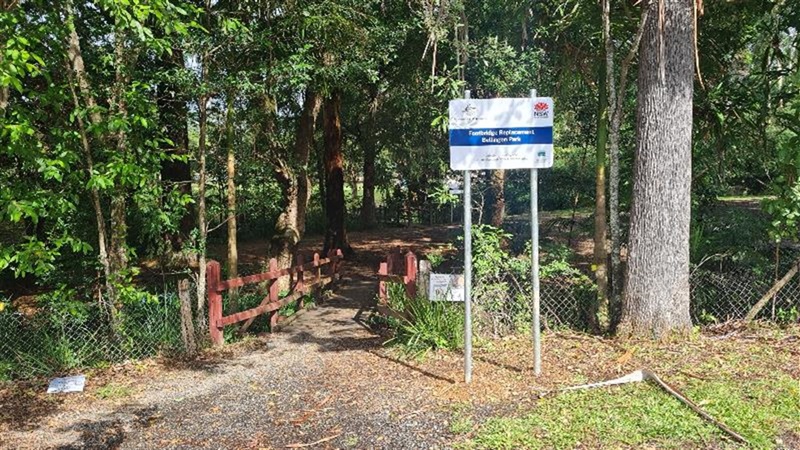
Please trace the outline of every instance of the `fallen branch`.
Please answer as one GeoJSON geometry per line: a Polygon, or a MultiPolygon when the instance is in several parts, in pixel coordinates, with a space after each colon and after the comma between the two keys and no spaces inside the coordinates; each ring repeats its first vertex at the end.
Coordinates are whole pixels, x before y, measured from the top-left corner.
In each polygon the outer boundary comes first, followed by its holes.
{"type": "Polygon", "coordinates": [[[607,381],[564,388],[562,391],[580,390],[645,381],[652,381],[665,391],[687,406],[704,419],[717,427],[728,435],[735,441],[742,444],[747,444],[747,440],[721,422],[714,418],[685,396],[678,389],[673,387],[662,380],[654,373],[647,370],[638,370],[620,378],[607,381]]]}

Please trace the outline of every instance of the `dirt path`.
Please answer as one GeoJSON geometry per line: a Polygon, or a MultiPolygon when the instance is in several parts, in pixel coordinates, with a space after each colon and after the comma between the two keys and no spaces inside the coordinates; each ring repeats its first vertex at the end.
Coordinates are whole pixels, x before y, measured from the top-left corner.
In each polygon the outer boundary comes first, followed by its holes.
{"type": "MultiPolygon", "coordinates": [[[[86,393],[78,394],[26,425],[12,427],[0,441],[1,448],[119,449],[194,449],[283,448],[288,445],[317,443],[314,448],[445,448],[451,437],[448,426],[451,415],[445,402],[438,401],[431,391],[447,389],[454,384],[457,373],[436,374],[424,372],[391,356],[382,345],[383,338],[372,333],[364,323],[374,298],[376,284],[372,271],[387,248],[387,240],[379,234],[353,233],[352,240],[358,257],[345,268],[342,281],[332,297],[287,326],[284,330],[237,347],[234,354],[214,354],[187,367],[149,367],[123,378],[131,393],[116,399],[99,399],[91,378],[86,393]]],[[[419,251],[443,241],[448,229],[433,237],[405,228],[389,246],[413,246],[419,251]]]]}

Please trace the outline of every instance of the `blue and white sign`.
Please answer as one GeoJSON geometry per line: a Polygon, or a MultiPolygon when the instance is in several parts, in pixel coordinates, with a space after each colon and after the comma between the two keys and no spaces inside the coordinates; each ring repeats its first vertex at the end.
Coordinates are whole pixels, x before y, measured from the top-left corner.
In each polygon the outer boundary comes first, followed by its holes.
{"type": "Polygon", "coordinates": [[[548,168],[553,166],[553,100],[549,97],[530,98],[464,99],[450,100],[449,113],[450,165],[452,170],[521,169],[548,168]]]}

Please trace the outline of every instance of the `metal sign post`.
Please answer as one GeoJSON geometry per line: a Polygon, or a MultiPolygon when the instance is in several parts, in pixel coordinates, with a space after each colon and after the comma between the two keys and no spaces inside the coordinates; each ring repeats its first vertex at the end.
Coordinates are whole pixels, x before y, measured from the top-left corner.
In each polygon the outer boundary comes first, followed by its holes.
{"type": "MultiPolygon", "coordinates": [[[[541,347],[540,324],[540,297],[539,274],[539,238],[538,215],[538,169],[534,167],[531,171],[531,234],[532,256],[532,286],[533,290],[532,309],[532,334],[534,353],[534,375],[538,377],[541,373],[541,347]]],[[[537,91],[533,88],[529,94],[533,98],[537,97],[537,91]]]]}
{"type": "MultiPolygon", "coordinates": [[[[471,208],[471,179],[470,170],[464,170],[464,271],[465,307],[465,359],[464,363],[465,379],[465,383],[471,383],[472,377],[472,325],[471,302],[472,272],[472,236],[471,229],[472,225],[471,208]]],[[[470,90],[465,90],[464,94],[464,98],[468,99],[472,96],[470,90]]]]}

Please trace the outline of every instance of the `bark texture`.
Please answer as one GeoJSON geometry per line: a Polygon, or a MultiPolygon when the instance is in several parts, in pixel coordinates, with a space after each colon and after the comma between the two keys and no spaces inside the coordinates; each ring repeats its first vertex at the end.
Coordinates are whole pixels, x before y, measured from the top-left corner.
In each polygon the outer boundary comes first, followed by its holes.
{"type": "Polygon", "coordinates": [[[605,68],[605,64],[601,64],[601,69],[599,74],[598,97],[598,114],[595,168],[596,180],[594,230],[594,257],[595,275],[597,286],[597,311],[592,316],[592,325],[597,331],[608,328],[610,324],[610,316],[608,300],[608,274],[607,269],[608,247],[608,234],[606,204],[606,153],[608,130],[608,104],[605,68]]]}
{"type": "Polygon", "coordinates": [[[649,3],[651,20],[646,23],[640,54],[637,112],[637,132],[627,274],[620,331],[624,333],[659,338],[676,331],[685,332],[691,328],[689,309],[689,251],[693,78],[694,47],[693,42],[693,6],[691,0],[663,0],[649,3]]]}
{"type": "MultiPolygon", "coordinates": [[[[226,193],[227,215],[227,248],[228,278],[238,278],[238,254],[237,231],[237,196],[235,179],[236,175],[236,160],[234,143],[233,122],[233,114],[234,100],[233,96],[229,94],[227,101],[226,124],[226,135],[227,157],[226,171],[227,177],[226,193]]],[[[238,311],[238,289],[232,289],[229,294],[229,306],[231,311],[238,311]]]]}
{"type": "Polygon", "coordinates": [[[320,95],[310,89],[306,89],[303,110],[298,122],[294,147],[294,159],[293,164],[282,164],[278,171],[278,177],[284,187],[284,194],[287,201],[285,208],[279,216],[272,245],[275,250],[279,268],[290,267],[299,242],[304,237],[306,213],[311,190],[308,169],[309,157],[313,146],[315,125],[321,103],[320,95]]]}
{"type": "Polygon", "coordinates": [[[503,224],[505,216],[505,199],[504,195],[505,181],[505,170],[492,170],[490,173],[491,199],[490,203],[491,207],[490,214],[490,224],[495,227],[501,228],[503,224]]]}
{"type": "Polygon", "coordinates": [[[325,100],[323,108],[324,136],[324,165],[326,186],[325,193],[325,210],[327,221],[326,233],[323,252],[327,253],[330,249],[340,249],[346,253],[352,253],[346,234],[346,209],[344,193],[344,158],[342,150],[341,105],[341,92],[336,90],[325,100]]]}
{"type": "MultiPolygon", "coordinates": [[[[198,102],[198,145],[197,156],[198,164],[197,171],[198,179],[197,202],[197,220],[198,230],[197,257],[198,263],[196,325],[198,330],[202,330],[207,323],[206,316],[207,286],[206,273],[206,249],[208,229],[206,214],[206,195],[207,173],[206,169],[207,143],[207,132],[208,118],[207,107],[209,96],[204,92],[199,95],[198,102]]],[[[208,54],[204,52],[201,58],[201,80],[204,84],[208,78],[208,54]]],[[[206,11],[210,10],[209,2],[206,2],[206,11]]]]}

